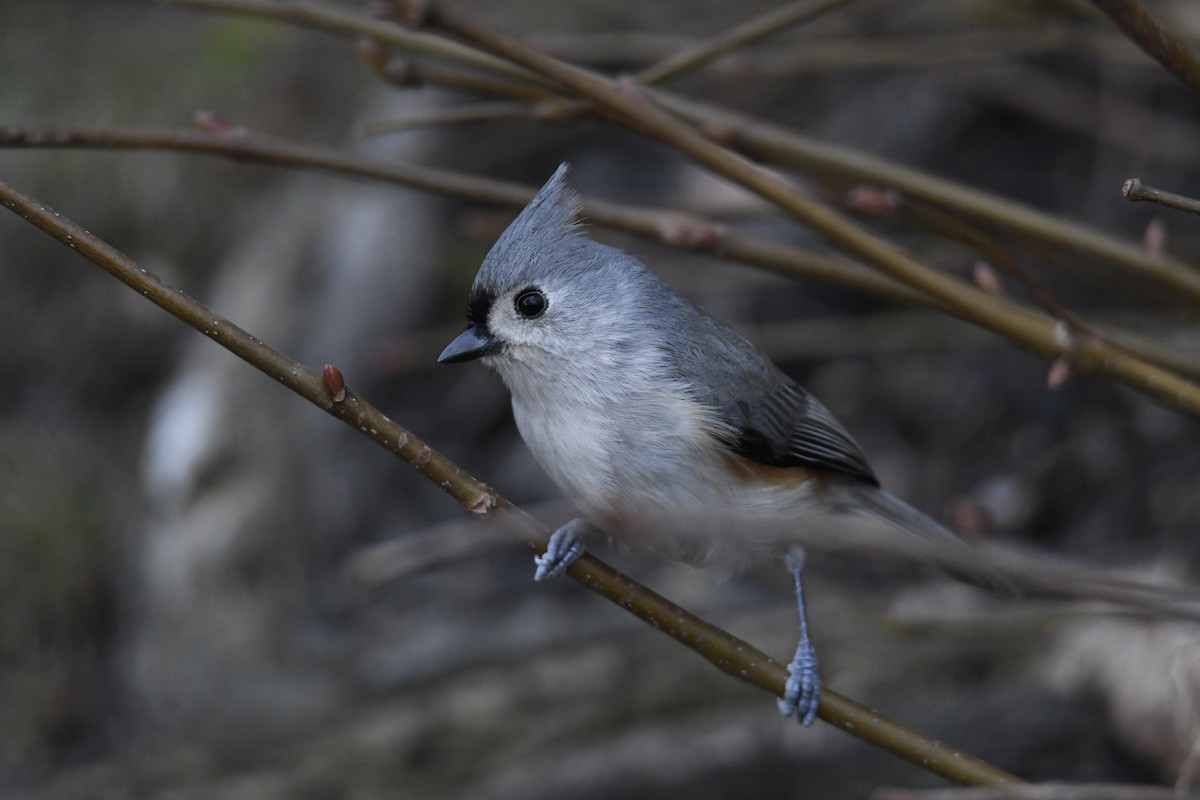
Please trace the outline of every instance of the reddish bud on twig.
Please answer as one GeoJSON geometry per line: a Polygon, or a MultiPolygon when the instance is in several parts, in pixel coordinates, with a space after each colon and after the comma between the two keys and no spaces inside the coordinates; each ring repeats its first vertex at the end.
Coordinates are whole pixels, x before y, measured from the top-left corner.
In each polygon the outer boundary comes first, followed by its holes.
{"type": "Polygon", "coordinates": [[[331,398],[334,403],[340,403],[344,401],[346,396],[346,388],[343,376],[339,369],[335,365],[327,364],[323,367],[322,376],[325,387],[330,392],[331,398]]]}
{"type": "Polygon", "coordinates": [[[703,123],[700,127],[701,132],[706,136],[716,142],[729,145],[735,145],[739,138],[739,132],[734,126],[726,124],[708,122],[710,123],[703,123]]]}
{"type": "Polygon", "coordinates": [[[369,13],[373,18],[395,22],[401,22],[402,13],[393,0],[378,0],[369,6],[369,13]]]}
{"type": "Polygon", "coordinates": [[[368,37],[362,37],[357,40],[356,45],[359,55],[374,72],[383,76],[388,66],[388,54],[386,49],[378,40],[368,37]]]}
{"type": "Polygon", "coordinates": [[[1069,363],[1065,359],[1060,357],[1053,362],[1048,373],[1047,380],[1048,387],[1052,390],[1058,390],[1068,381],[1071,376],[1071,368],[1069,363]]]}
{"type": "Polygon", "coordinates": [[[468,505],[467,509],[470,514],[477,516],[485,516],[495,507],[496,501],[494,496],[490,492],[484,494],[468,505]]]}
{"type": "Polygon", "coordinates": [[[429,8],[428,0],[392,0],[388,4],[390,8],[388,19],[410,27],[420,27],[425,23],[429,8]]]}
{"type": "Polygon", "coordinates": [[[976,500],[970,498],[962,497],[955,500],[949,505],[946,515],[952,530],[966,538],[975,538],[985,536],[994,530],[994,522],[987,508],[976,500]]]}
{"type": "Polygon", "coordinates": [[[383,78],[395,86],[406,87],[418,86],[423,83],[419,73],[414,65],[404,59],[397,58],[389,61],[382,73],[383,78]]]}
{"type": "Polygon", "coordinates": [[[231,122],[215,112],[200,110],[193,115],[193,123],[201,130],[207,133],[226,135],[235,134],[244,132],[244,128],[234,126],[231,122]]]}
{"type": "Polygon", "coordinates": [[[1004,289],[1002,282],[997,272],[987,262],[979,261],[975,263],[973,270],[973,277],[974,281],[978,287],[989,294],[997,296],[1003,295],[1004,289]]]}
{"type": "Polygon", "coordinates": [[[540,123],[557,123],[572,115],[568,114],[569,107],[566,101],[557,98],[533,103],[532,110],[533,118],[540,123]]]}
{"type": "Polygon", "coordinates": [[[845,194],[845,204],[849,209],[876,216],[889,216],[895,213],[901,204],[901,199],[898,193],[867,185],[860,185],[852,188],[845,194]]]}
{"type": "Polygon", "coordinates": [[[616,78],[615,85],[617,92],[645,106],[651,105],[649,98],[642,83],[634,75],[624,74],[616,78]]]}
{"type": "Polygon", "coordinates": [[[725,231],[724,226],[708,224],[683,214],[670,214],[659,227],[659,238],[666,244],[713,252],[719,251],[725,231]]]}
{"type": "Polygon", "coordinates": [[[1166,224],[1161,219],[1156,217],[1147,224],[1143,234],[1143,242],[1147,251],[1155,255],[1160,255],[1165,251],[1168,235],[1166,224]]]}
{"type": "Polygon", "coordinates": [[[639,82],[635,76],[625,73],[616,77],[616,87],[619,92],[626,94],[642,94],[642,88],[639,82]]]}

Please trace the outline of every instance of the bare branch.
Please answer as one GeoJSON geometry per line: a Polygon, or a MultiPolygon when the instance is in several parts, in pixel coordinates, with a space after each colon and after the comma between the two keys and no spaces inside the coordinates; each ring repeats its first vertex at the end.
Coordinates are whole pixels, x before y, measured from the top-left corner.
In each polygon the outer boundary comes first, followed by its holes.
{"type": "MultiPolygon", "coordinates": [[[[29,128],[0,126],[0,147],[166,150],[206,154],[278,165],[323,170],[343,175],[374,179],[476,202],[521,209],[534,195],[536,188],[449,170],[408,163],[382,162],[349,155],[335,149],[305,145],[231,125],[227,133],[171,129],[109,128],[29,128]]],[[[719,258],[753,264],[785,275],[809,277],[911,303],[936,306],[936,302],[862,265],[845,259],[811,252],[738,232],[695,214],[624,205],[588,199],[581,212],[593,223],[679,248],[710,254],[719,258]]]]}
{"type": "Polygon", "coordinates": [[[926,267],[889,242],[865,230],[833,210],[799,193],[788,182],[715,143],[653,102],[641,86],[630,79],[611,81],[533,50],[442,7],[432,5],[424,11],[427,21],[542,75],[617,115],[628,127],[671,146],[720,175],[750,189],[851,252],[876,265],[887,275],[920,291],[1021,346],[1052,359],[1063,358],[1081,372],[1096,370],[1130,383],[1168,405],[1200,418],[1200,386],[1158,367],[1149,365],[1094,338],[1064,337],[1062,330],[1043,318],[1032,316],[1013,304],[926,267]]]}
{"type": "Polygon", "coordinates": [[[1150,16],[1137,0],[1093,0],[1094,4],[1111,18],[1137,46],[1165,67],[1168,71],[1196,91],[1200,91],[1200,58],[1150,16]]]}
{"type": "Polygon", "coordinates": [[[448,59],[512,77],[537,80],[529,73],[479,51],[439,37],[421,34],[387,21],[375,19],[341,9],[329,4],[294,0],[130,0],[138,3],[238,15],[252,18],[276,20],[352,38],[365,36],[422,55],[448,59]]]}
{"type": "Polygon", "coordinates": [[[1122,193],[1125,198],[1131,201],[1147,201],[1184,211],[1200,214],[1200,200],[1169,192],[1146,185],[1139,178],[1131,178],[1123,184],[1122,193]]]}
{"type": "Polygon", "coordinates": [[[867,183],[900,191],[912,197],[982,223],[1002,227],[1033,241],[1053,245],[1093,259],[1103,260],[1143,278],[1170,288],[1194,303],[1200,303],[1200,274],[1194,266],[1162,254],[1156,254],[1094,228],[1071,221],[1039,209],[852,148],[807,137],[777,125],[708,104],[693,101],[655,89],[646,89],[646,93],[717,141],[766,165],[795,170],[822,180],[844,184],[867,183]]]}
{"type": "Polygon", "coordinates": [[[747,45],[814,18],[849,2],[849,0],[798,0],[772,9],[731,28],[725,32],[677,52],[639,72],[638,79],[647,84],[655,84],[695,69],[733,50],[747,45]]]}
{"type": "Polygon", "coordinates": [[[1045,783],[1041,784],[1015,784],[1002,787],[978,787],[944,788],[923,790],[891,787],[883,787],[872,793],[871,800],[1183,800],[1187,797],[1168,787],[1121,784],[1089,784],[1045,783]]]}
{"type": "MultiPolygon", "coordinates": [[[[657,89],[646,89],[657,101],[719,141],[764,163],[800,171],[821,179],[854,183],[863,182],[897,189],[916,198],[988,224],[1002,226],[1030,239],[1105,261],[1178,291],[1182,296],[1200,303],[1200,275],[1193,266],[1161,253],[1154,253],[1100,231],[973,187],[951,181],[838,144],[818,141],[782,127],[711,104],[694,101],[657,89]]],[[[551,89],[552,83],[508,62],[499,62],[473,48],[436,37],[421,37],[383,22],[317,2],[246,0],[126,0],[136,2],[249,16],[300,25],[348,38],[364,37],[418,54],[437,57],[484,69],[495,68],[499,73],[517,80],[498,80],[422,66],[414,75],[425,82],[521,99],[547,101],[542,119],[549,121],[577,105],[551,89]]],[[[390,69],[389,81],[412,86],[412,68],[390,69]]]]}
{"type": "MultiPolygon", "coordinates": [[[[419,165],[376,161],[346,154],[338,150],[296,143],[280,137],[259,134],[227,123],[222,126],[206,125],[203,131],[169,129],[0,127],[0,147],[166,150],[221,156],[239,160],[329,171],[337,174],[369,178],[476,202],[520,208],[535,194],[535,188],[463,173],[419,165]]],[[[975,325],[972,317],[859,264],[843,258],[811,252],[734,230],[696,214],[647,208],[587,199],[581,211],[590,222],[677,248],[706,253],[720,259],[755,265],[786,276],[824,281],[911,304],[933,308],[975,325]]],[[[1200,362],[1193,355],[1174,352],[1145,338],[1110,326],[1101,326],[1102,336],[1139,360],[1200,380],[1200,362]]],[[[1013,304],[1013,312],[1054,323],[1036,310],[1013,304]]]]}
{"type": "MultiPolygon", "coordinates": [[[[536,520],[483,484],[331,377],[343,397],[339,402],[323,376],[278,352],[182,292],[166,284],[103,241],[31,197],[0,181],[0,204],[79,253],[151,301],[272,378],[404,460],[478,518],[493,518],[534,551],[543,551],[549,533],[536,520]]],[[[571,577],[699,653],[725,673],[754,684],[780,697],[787,675],[783,667],[760,650],[696,616],[589,555],[582,556],[566,570],[571,577]]],[[[1015,777],[980,760],[905,727],[834,691],[824,690],[818,714],[823,720],[942,776],[961,783],[992,785],[1018,781],[1015,777]]]]}
{"type": "Polygon", "coordinates": [[[525,104],[503,101],[459,105],[434,109],[397,118],[364,121],[356,126],[358,138],[367,138],[384,134],[404,132],[422,128],[519,118],[529,119],[530,115],[529,107],[525,104]]]}

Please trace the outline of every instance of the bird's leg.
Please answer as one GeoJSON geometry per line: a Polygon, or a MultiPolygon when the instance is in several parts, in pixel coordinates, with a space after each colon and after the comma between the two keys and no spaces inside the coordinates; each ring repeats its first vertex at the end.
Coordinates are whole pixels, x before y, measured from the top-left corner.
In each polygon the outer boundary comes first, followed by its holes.
{"type": "Polygon", "coordinates": [[[562,573],[585,552],[587,539],[596,528],[584,518],[576,518],[557,529],[551,536],[544,554],[534,558],[537,567],[534,578],[537,581],[556,576],[562,573]]]}
{"type": "Polygon", "coordinates": [[[819,706],[820,686],[815,649],[809,637],[802,578],[804,551],[798,548],[787,554],[786,563],[794,579],[797,605],[799,616],[800,640],[793,659],[787,669],[789,674],[783,698],[778,701],[780,710],[786,717],[795,714],[801,725],[810,726],[814,720],[819,706]]]}

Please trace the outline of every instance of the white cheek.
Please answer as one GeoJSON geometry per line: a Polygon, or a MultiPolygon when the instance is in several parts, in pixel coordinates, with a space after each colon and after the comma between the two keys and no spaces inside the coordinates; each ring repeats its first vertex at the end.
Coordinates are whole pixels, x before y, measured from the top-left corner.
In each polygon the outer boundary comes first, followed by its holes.
{"type": "Polygon", "coordinates": [[[506,353],[516,360],[525,361],[530,357],[529,351],[549,349],[549,334],[545,325],[539,324],[537,320],[528,320],[518,317],[515,313],[509,313],[508,309],[497,309],[490,316],[488,322],[490,331],[506,345],[506,353]]]}

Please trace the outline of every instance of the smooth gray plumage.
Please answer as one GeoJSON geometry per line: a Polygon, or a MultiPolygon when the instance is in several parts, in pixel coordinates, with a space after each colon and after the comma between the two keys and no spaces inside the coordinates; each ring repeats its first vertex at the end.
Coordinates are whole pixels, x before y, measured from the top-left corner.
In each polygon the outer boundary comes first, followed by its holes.
{"type": "Polygon", "coordinates": [[[511,392],[517,426],[540,464],[588,516],[560,528],[539,563],[538,578],[562,572],[579,554],[595,528],[621,542],[694,564],[740,566],[766,558],[785,558],[796,579],[802,635],[781,709],[809,724],[816,713],[819,690],[815,654],[807,635],[800,572],[804,557],[796,531],[874,521],[935,538],[951,537],[941,527],[883,490],[857,444],[825,408],[737,332],[678,295],[633,256],[583,237],[574,223],[579,205],[562,166],[497,241],[478,272],[469,301],[469,328],[446,348],[439,361],[480,359],[501,375],[511,392]]]}

